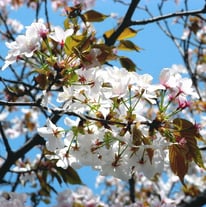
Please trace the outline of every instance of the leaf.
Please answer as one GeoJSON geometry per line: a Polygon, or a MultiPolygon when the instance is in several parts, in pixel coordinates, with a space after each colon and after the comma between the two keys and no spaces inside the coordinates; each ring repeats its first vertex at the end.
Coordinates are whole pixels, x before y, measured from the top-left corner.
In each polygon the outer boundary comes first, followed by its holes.
{"type": "Polygon", "coordinates": [[[134,50],[138,52],[141,50],[140,48],[131,41],[129,40],[120,40],[120,42],[118,46],[118,49],[123,50],[130,50],[128,51],[134,50]]]}
{"type": "MultiPolygon", "coordinates": [[[[118,36],[117,40],[123,40],[134,37],[138,32],[140,30],[135,30],[131,28],[127,27],[129,28],[125,28],[123,32],[118,36]]],[[[113,29],[112,29],[107,31],[104,33],[105,38],[106,37],[107,38],[111,37],[111,35],[117,30],[113,29]]]]}
{"type": "Polygon", "coordinates": [[[170,166],[174,174],[176,174],[180,179],[183,184],[184,184],[184,177],[188,171],[188,161],[186,157],[186,155],[183,148],[180,145],[174,144],[170,146],[169,147],[169,154],[170,166]]]}
{"type": "Polygon", "coordinates": [[[173,120],[173,123],[179,133],[182,137],[195,137],[198,131],[194,124],[191,122],[185,119],[177,118],[173,120]]]}
{"type": "Polygon", "coordinates": [[[126,68],[129,72],[133,72],[136,71],[136,66],[132,60],[126,57],[120,57],[119,59],[122,66],[122,67],[126,68]]]}
{"type": "Polygon", "coordinates": [[[73,49],[74,47],[78,47],[83,41],[85,39],[85,35],[71,35],[73,36],[68,36],[65,41],[64,49],[66,54],[69,55],[71,55],[73,53],[73,49]]]}
{"type": "Polygon", "coordinates": [[[177,133],[175,133],[178,137],[178,133],[181,137],[186,139],[185,147],[187,147],[188,151],[187,156],[189,161],[189,158],[192,158],[196,164],[200,167],[205,168],[204,163],[202,159],[202,156],[197,144],[197,138],[200,139],[201,137],[197,128],[194,124],[187,120],[178,118],[173,121],[173,122],[178,131],[177,133]]]}
{"type": "Polygon", "coordinates": [[[62,179],[63,179],[65,183],[76,184],[83,184],[78,174],[73,168],[69,166],[67,169],[62,169],[64,168],[58,167],[56,168],[62,177],[62,179]]]}
{"type": "Polygon", "coordinates": [[[89,22],[98,22],[105,21],[103,20],[110,16],[106,15],[105,15],[94,10],[90,10],[86,12],[83,14],[85,20],[89,22]]]}
{"type": "Polygon", "coordinates": [[[188,155],[189,154],[188,156],[191,156],[196,164],[200,167],[205,169],[204,162],[203,162],[201,153],[197,145],[197,142],[195,138],[193,137],[190,137],[186,138],[187,143],[186,144],[188,147],[189,151],[188,155]]]}
{"type": "Polygon", "coordinates": [[[204,165],[204,164],[201,153],[198,147],[197,146],[194,146],[193,150],[192,148],[192,154],[194,162],[200,167],[204,169],[206,169],[204,165]]]}
{"type": "Polygon", "coordinates": [[[108,46],[104,44],[97,44],[93,45],[93,48],[99,49],[101,52],[97,57],[98,61],[102,64],[103,64],[108,61],[113,60],[114,60],[118,57],[114,54],[113,49],[113,47],[108,46]]]}
{"type": "Polygon", "coordinates": [[[48,80],[47,82],[47,76],[44,74],[39,74],[39,75],[35,77],[36,84],[37,83],[38,83],[41,89],[45,89],[47,85],[48,80]]]}

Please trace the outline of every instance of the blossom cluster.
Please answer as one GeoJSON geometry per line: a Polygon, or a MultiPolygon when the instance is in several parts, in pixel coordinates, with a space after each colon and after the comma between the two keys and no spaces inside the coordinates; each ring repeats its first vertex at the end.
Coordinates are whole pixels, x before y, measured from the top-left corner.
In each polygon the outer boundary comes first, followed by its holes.
{"type": "Polygon", "coordinates": [[[140,75],[134,72],[128,72],[124,68],[120,69],[115,67],[97,67],[86,70],[78,70],[77,74],[85,81],[81,84],[74,84],[71,86],[63,86],[63,92],[58,92],[57,102],[63,103],[62,107],[57,110],[62,110],[66,114],[72,112],[76,113],[77,119],[67,117],[63,120],[67,129],[55,125],[48,118],[46,127],[38,128],[38,133],[43,137],[47,139],[46,148],[54,154],[46,155],[48,159],[55,159],[57,166],[67,169],[68,165],[77,168],[87,165],[91,166],[95,169],[100,170],[100,175],[112,175],[126,181],[135,173],[142,173],[150,179],[157,174],[161,174],[164,168],[164,163],[168,162],[167,153],[168,148],[171,144],[168,138],[159,133],[151,134],[151,128],[148,123],[152,123],[152,118],[158,110],[165,116],[165,121],[169,121],[175,115],[189,106],[188,96],[196,97],[190,79],[182,78],[180,73],[175,70],[179,67],[174,65],[173,69],[164,69],[161,74],[160,79],[161,84],[151,84],[152,78],[149,74],[140,75]],[[158,97],[158,92],[165,93],[160,98],[160,107],[155,109],[150,119],[147,111],[149,106],[154,107],[158,97]],[[184,83],[188,84],[185,87],[184,83]]]}
{"type": "MultiPolygon", "coordinates": [[[[38,117],[37,111],[22,110],[24,118],[23,122],[19,122],[18,117],[12,120],[13,127],[5,127],[6,136],[13,138],[29,131],[37,130],[38,134],[46,140],[45,148],[41,147],[42,153],[34,162],[24,163],[19,159],[11,172],[20,174],[21,183],[25,185],[27,181],[34,183],[36,178],[42,179],[44,173],[38,171],[50,170],[60,183],[62,182],[59,168],[66,170],[70,168],[78,169],[84,166],[91,166],[94,170],[98,170],[102,176],[111,176],[126,181],[133,177],[142,184],[142,192],[160,191],[158,195],[146,199],[149,205],[174,207],[174,201],[167,198],[166,192],[180,179],[183,184],[185,180],[193,187],[194,181],[187,175],[193,170],[201,175],[201,171],[197,166],[204,168],[202,157],[198,148],[196,138],[202,141],[199,125],[193,122],[188,112],[194,106],[194,102],[201,97],[194,85],[193,79],[189,78],[185,68],[179,65],[174,65],[170,68],[165,68],[160,72],[159,83],[154,84],[152,75],[146,74],[140,74],[133,70],[128,72],[128,68],[112,66],[107,62],[118,59],[117,48],[105,45],[102,39],[97,39],[95,30],[88,20],[94,12],[81,14],[81,9],[86,10],[94,5],[95,1],[73,0],[75,7],[68,8],[64,28],[46,24],[41,20],[25,27],[25,34],[18,35],[14,41],[5,43],[9,50],[2,70],[9,68],[16,63],[22,63],[29,68],[28,76],[34,81],[32,99],[36,101],[35,106],[45,113],[46,123],[41,123],[42,128],[36,124],[38,117]],[[157,180],[164,171],[173,178],[165,187],[164,182],[158,181],[156,186],[150,179],[157,180]],[[56,114],[64,120],[62,125],[52,121],[52,113],[56,114]],[[75,13],[70,23],[68,11],[75,13]],[[82,19],[83,23],[77,26],[78,18],[82,19]],[[41,97],[35,90],[42,91],[41,97]],[[171,169],[178,178],[171,175],[171,169]],[[55,96],[50,97],[51,93],[55,96]]],[[[87,188],[83,187],[75,192],[68,190],[58,195],[58,206],[72,205],[93,206],[107,206],[87,188]]],[[[125,197],[122,206],[141,206],[145,201],[140,199],[145,196],[140,193],[138,202],[130,205],[128,193],[125,197]]],[[[111,197],[113,201],[110,206],[120,206],[122,188],[118,189],[119,197],[111,197]]],[[[68,1],[52,1],[52,6],[54,10],[67,5],[68,1]]],[[[199,42],[205,43],[205,27],[196,33],[199,42]]],[[[10,21],[10,26],[21,32],[22,28],[18,22],[10,21]]],[[[6,202],[17,202],[16,197],[11,194],[9,199],[1,198],[6,202]]],[[[20,98],[28,93],[27,84],[22,87],[20,98]]],[[[197,70],[204,72],[205,65],[200,63],[197,70]]],[[[16,101],[12,95],[7,95],[8,101],[16,101]]],[[[105,15],[98,14],[98,21],[107,17],[105,15]]],[[[23,199],[18,199],[19,204],[14,204],[22,207],[23,199]]],[[[0,120],[4,119],[9,114],[1,114],[0,120]]],[[[41,187],[47,187],[46,178],[41,187]]],[[[120,185],[117,181],[114,185],[120,185]]]]}
{"type": "MultiPolygon", "coordinates": [[[[109,49],[98,45],[98,41],[94,39],[94,32],[91,26],[85,23],[84,28],[75,29],[75,25],[71,24],[65,29],[58,27],[52,27],[50,32],[43,22],[39,21],[26,28],[25,35],[18,35],[15,41],[6,44],[9,49],[3,70],[17,61],[29,59],[28,63],[35,67],[39,64],[40,69],[33,69],[40,74],[34,79],[43,88],[51,87],[51,89],[56,90],[56,100],[48,101],[47,92],[43,94],[42,106],[51,110],[56,110],[64,114],[72,115],[76,118],[65,117],[64,122],[67,129],[57,126],[47,118],[47,127],[38,128],[38,134],[47,139],[46,148],[54,154],[45,155],[49,159],[56,160],[57,166],[66,169],[69,165],[76,169],[82,166],[88,165],[100,171],[101,175],[112,175],[127,181],[133,174],[142,173],[151,178],[157,174],[161,174],[164,168],[164,163],[168,161],[167,152],[170,145],[176,143],[180,144],[185,143],[185,137],[180,137],[172,134],[174,129],[172,122],[176,115],[189,107],[191,97],[194,99],[198,97],[192,86],[192,82],[188,77],[183,77],[184,69],[178,66],[174,66],[170,69],[164,68],[160,74],[160,84],[152,84],[152,76],[148,74],[139,74],[135,72],[130,72],[124,68],[120,68],[102,65],[102,60],[109,49]],[[81,45],[76,39],[83,41],[81,45]],[[87,42],[91,43],[91,47],[87,46],[87,42]],[[45,47],[44,54],[40,51],[45,47]],[[83,47],[84,51],[78,51],[83,47]],[[59,104],[52,103],[53,101],[59,104]]],[[[111,58],[112,54],[106,57],[111,58]]]]}
{"type": "MultiPolygon", "coordinates": [[[[55,207],[59,206],[57,207],[71,206],[78,205],[86,207],[92,206],[105,207],[140,207],[144,205],[146,205],[147,204],[141,201],[138,201],[132,204],[125,202],[124,204],[123,200],[127,200],[125,198],[120,200],[118,196],[121,196],[122,192],[116,192],[116,198],[111,199],[109,205],[99,200],[99,197],[94,195],[90,189],[86,187],[80,187],[74,191],[68,190],[62,192],[58,195],[57,199],[58,205],[54,206],[55,207]]],[[[152,206],[173,207],[177,206],[172,202],[160,201],[153,199],[152,201],[151,199],[147,205],[152,206]]],[[[118,183],[114,183],[118,186],[122,186],[118,183]]]]}
{"type": "Polygon", "coordinates": [[[7,193],[5,192],[0,194],[0,198],[1,206],[4,207],[13,207],[11,206],[20,207],[26,207],[25,203],[26,201],[26,196],[27,198],[26,194],[22,194],[12,193],[13,192],[7,193]]]}

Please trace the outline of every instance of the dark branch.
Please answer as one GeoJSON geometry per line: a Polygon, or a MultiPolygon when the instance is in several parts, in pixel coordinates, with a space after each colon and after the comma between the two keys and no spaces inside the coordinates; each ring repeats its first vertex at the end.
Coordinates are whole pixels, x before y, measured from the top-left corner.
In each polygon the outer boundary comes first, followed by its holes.
{"type": "Polygon", "coordinates": [[[190,202],[183,202],[177,205],[177,207],[195,207],[193,206],[198,207],[202,207],[205,203],[206,205],[206,190],[204,191],[199,195],[198,196],[193,198],[190,202]]]}
{"type": "MultiPolygon", "coordinates": [[[[37,134],[35,134],[33,138],[28,140],[21,148],[14,152],[8,154],[6,159],[5,161],[0,168],[0,183],[6,182],[4,180],[5,175],[9,172],[9,170],[16,161],[21,158],[33,148],[36,146],[41,145],[45,145],[45,141],[44,138],[43,138],[37,134]]],[[[59,120],[60,116],[56,114],[55,114],[51,117],[50,118],[53,123],[55,123],[59,120]]]]}
{"type": "Polygon", "coordinates": [[[135,179],[133,174],[132,176],[129,180],[129,185],[130,199],[132,203],[135,203],[135,179]]]}
{"type": "Polygon", "coordinates": [[[200,14],[206,13],[206,3],[204,7],[204,8],[199,10],[187,11],[182,11],[169,14],[165,15],[160,15],[162,16],[155,17],[148,19],[137,21],[130,21],[128,26],[141,25],[145,25],[151,23],[158,22],[162,20],[165,20],[171,18],[183,16],[187,16],[194,15],[194,16],[200,14]]]}
{"type": "Polygon", "coordinates": [[[131,23],[131,19],[135,10],[136,9],[138,4],[141,1],[139,0],[133,0],[130,5],[124,18],[122,22],[118,28],[116,30],[109,38],[105,37],[104,36],[105,40],[105,44],[109,46],[114,45],[114,44],[119,36],[128,26],[132,25],[131,23]]]}
{"type": "Polygon", "coordinates": [[[3,164],[0,169],[0,183],[2,183],[4,178],[4,177],[11,167],[18,159],[22,157],[34,147],[38,145],[43,145],[45,144],[45,140],[37,134],[33,137],[33,138],[27,141],[22,148],[21,148],[15,152],[11,153],[8,154],[7,158],[3,164]]]}
{"type": "Polygon", "coordinates": [[[0,99],[0,105],[5,106],[35,106],[39,107],[39,103],[37,102],[15,102],[1,101],[0,99]]]}
{"type": "Polygon", "coordinates": [[[0,133],[4,143],[7,153],[9,154],[13,153],[8,141],[8,140],[4,132],[3,127],[1,121],[0,122],[0,133]]]}

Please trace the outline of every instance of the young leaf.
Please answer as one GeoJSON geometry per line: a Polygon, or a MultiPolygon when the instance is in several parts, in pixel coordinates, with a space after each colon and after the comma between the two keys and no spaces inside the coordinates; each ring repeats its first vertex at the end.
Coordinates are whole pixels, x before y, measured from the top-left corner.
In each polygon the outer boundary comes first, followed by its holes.
{"type": "MultiPolygon", "coordinates": [[[[117,39],[118,40],[123,40],[134,37],[138,32],[140,30],[135,30],[131,28],[127,27],[129,28],[125,28],[123,32],[121,33],[117,39]]],[[[105,37],[108,38],[115,32],[115,29],[111,29],[111,30],[106,31],[104,34],[105,37]]]]}
{"type": "Polygon", "coordinates": [[[65,42],[64,49],[67,55],[71,55],[73,53],[73,49],[74,47],[78,47],[83,41],[85,38],[85,36],[83,35],[72,35],[74,36],[69,36],[67,37],[65,42]]]}
{"type": "Polygon", "coordinates": [[[86,12],[83,14],[85,20],[89,22],[99,22],[104,21],[104,18],[105,20],[108,16],[109,15],[105,15],[94,10],[90,10],[86,12]]]}
{"type": "Polygon", "coordinates": [[[200,167],[205,169],[204,163],[202,157],[202,156],[199,149],[197,145],[197,142],[195,138],[194,137],[190,137],[186,139],[187,143],[185,144],[187,145],[189,150],[189,154],[193,159],[196,164],[200,167]]]}
{"type": "Polygon", "coordinates": [[[112,50],[113,50],[113,47],[108,46],[104,44],[96,44],[92,47],[95,48],[96,48],[100,50],[101,52],[97,57],[98,61],[102,64],[103,64],[108,61],[113,60],[115,60],[117,57],[112,50]]]}
{"type": "Polygon", "coordinates": [[[173,120],[173,123],[179,133],[182,137],[195,137],[198,131],[197,130],[197,129],[194,124],[187,120],[185,119],[177,118],[173,120]]]}
{"type": "Polygon", "coordinates": [[[69,166],[67,169],[62,169],[64,168],[58,167],[56,168],[62,177],[65,183],[76,184],[83,184],[78,174],[73,168],[69,166]]]}
{"type": "Polygon", "coordinates": [[[184,184],[184,177],[188,171],[188,161],[185,154],[184,149],[182,149],[180,145],[174,144],[170,146],[169,147],[169,154],[170,166],[172,170],[180,179],[183,184],[184,184]]]}
{"type": "Polygon", "coordinates": [[[123,50],[130,50],[128,51],[134,50],[138,52],[140,51],[140,48],[131,41],[129,40],[120,40],[120,42],[118,46],[118,49],[123,50]]]}
{"type": "Polygon", "coordinates": [[[176,118],[173,122],[176,128],[177,128],[177,132],[174,133],[178,135],[176,136],[180,136],[186,139],[185,147],[187,147],[189,152],[187,156],[189,162],[190,157],[192,159],[193,159],[196,164],[200,167],[205,168],[200,151],[197,145],[197,140],[195,140],[199,137],[201,137],[195,125],[189,121],[184,119],[178,118],[176,118]]]}
{"type": "Polygon", "coordinates": [[[136,71],[136,66],[132,60],[126,57],[120,57],[120,59],[119,59],[122,66],[122,67],[126,68],[129,72],[133,72],[136,71]]]}

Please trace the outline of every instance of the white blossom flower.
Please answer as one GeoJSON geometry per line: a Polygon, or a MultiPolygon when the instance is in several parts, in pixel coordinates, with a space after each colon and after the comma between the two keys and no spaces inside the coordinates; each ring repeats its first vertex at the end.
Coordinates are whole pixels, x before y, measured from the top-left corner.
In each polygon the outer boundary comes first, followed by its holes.
{"type": "Polygon", "coordinates": [[[197,33],[196,35],[198,40],[201,42],[206,43],[206,25],[204,25],[197,33]]]}
{"type": "Polygon", "coordinates": [[[24,26],[18,21],[15,19],[8,18],[7,20],[7,24],[10,25],[15,32],[19,33],[23,30],[24,26]]]}
{"type": "Polygon", "coordinates": [[[5,192],[0,194],[0,199],[1,207],[26,207],[25,204],[27,196],[26,194],[19,194],[12,192],[5,193],[7,192],[5,192]]]}
{"type": "Polygon", "coordinates": [[[53,32],[48,36],[52,39],[57,42],[62,46],[64,46],[66,38],[72,35],[74,31],[73,29],[67,29],[65,32],[61,27],[57,26],[55,27],[54,28],[54,32],[53,32]]]}
{"type": "Polygon", "coordinates": [[[23,56],[28,57],[28,58],[33,56],[34,52],[39,48],[42,35],[46,33],[47,33],[47,29],[45,25],[40,21],[41,22],[32,23],[31,26],[26,27],[26,34],[17,36],[16,40],[12,42],[6,42],[6,46],[10,49],[9,50],[8,54],[5,59],[5,63],[2,68],[2,70],[6,69],[8,66],[14,63],[23,56]]]}
{"type": "Polygon", "coordinates": [[[73,0],[73,4],[76,5],[77,4],[81,4],[82,6],[82,8],[83,10],[87,10],[91,8],[95,5],[96,0],[73,0]]]}
{"type": "Polygon", "coordinates": [[[47,127],[42,127],[37,129],[39,135],[47,139],[46,146],[48,150],[53,152],[57,149],[62,149],[64,146],[63,142],[61,138],[65,135],[65,132],[63,128],[59,127],[58,127],[54,124],[48,119],[47,118],[46,125],[47,123],[47,127]]]}

